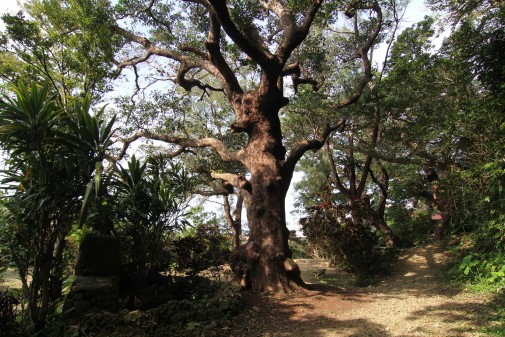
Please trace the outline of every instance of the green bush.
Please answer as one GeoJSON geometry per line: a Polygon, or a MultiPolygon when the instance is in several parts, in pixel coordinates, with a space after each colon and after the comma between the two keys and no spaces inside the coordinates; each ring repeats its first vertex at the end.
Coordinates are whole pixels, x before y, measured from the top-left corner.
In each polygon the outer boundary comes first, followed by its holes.
{"type": "Polygon", "coordinates": [[[501,255],[499,256],[483,256],[473,253],[472,254],[466,255],[457,266],[458,273],[460,277],[463,276],[473,280],[480,279],[492,284],[505,282],[505,257],[501,255]]]}
{"type": "Polygon", "coordinates": [[[431,221],[431,215],[429,211],[420,209],[412,211],[400,206],[394,206],[389,208],[387,212],[388,224],[397,237],[398,239],[398,244],[403,247],[408,247],[426,244],[432,240],[434,227],[431,221]]]}
{"type": "Polygon", "coordinates": [[[353,224],[345,215],[337,217],[338,210],[327,209],[314,211],[307,217],[300,221],[304,232],[309,242],[317,244],[327,257],[335,261],[335,263],[347,271],[357,275],[359,279],[364,279],[389,272],[391,264],[395,257],[394,249],[386,247],[380,239],[380,231],[373,227],[368,223],[364,221],[360,224],[353,224]]]}
{"type": "Polygon", "coordinates": [[[307,239],[302,237],[298,237],[296,233],[296,231],[290,231],[289,242],[289,246],[291,250],[293,255],[292,258],[295,259],[304,259],[309,258],[311,257],[309,253],[307,251],[309,243],[307,239]]]}
{"type": "Polygon", "coordinates": [[[202,271],[212,267],[221,265],[227,262],[231,252],[228,238],[222,234],[218,226],[214,224],[201,224],[193,230],[185,232],[183,236],[173,240],[170,250],[173,256],[174,265],[176,270],[180,272],[185,272],[188,276],[193,277],[202,271]]]}

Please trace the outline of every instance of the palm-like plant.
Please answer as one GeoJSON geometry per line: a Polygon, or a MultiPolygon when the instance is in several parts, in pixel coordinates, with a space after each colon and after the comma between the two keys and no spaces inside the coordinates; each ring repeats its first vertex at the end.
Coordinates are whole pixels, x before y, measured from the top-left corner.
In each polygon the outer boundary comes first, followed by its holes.
{"type": "Polygon", "coordinates": [[[191,179],[177,166],[166,166],[152,159],[146,162],[141,162],[134,155],[125,167],[119,166],[118,172],[113,181],[114,199],[109,202],[114,204],[117,226],[117,234],[121,235],[125,258],[133,269],[134,281],[133,296],[136,296],[145,282],[148,273],[152,271],[157,272],[167,263],[165,250],[169,239],[184,220],[184,211],[191,187],[191,179]]]}
{"type": "Polygon", "coordinates": [[[37,88],[34,84],[29,89],[21,82],[11,98],[6,96],[0,103],[0,145],[8,152],[7,169],[3,172],[6,177],[3,181],[6,189],[10,190],[5,203],[10,212],[9,219],[1,225],[11,227],[10,250],[23,283],[23,290],[28,309],[27,314],[37,334],[44,330],[48,316],[54,311],[61,296],[63,269],[62,259],[65,246],[65,239],[80,212],[83,195],[90,195],[85,186],[93,186],[98,194],[101,178],[102,162],[111,143],[113,119],[106,122],[102,117],[103,111],[92,117],[89,112],[90,98],[86,98],[83,104],[74,107],[76,117],[66,116],[53,97],[48,97],[48,87],[37,88]]]}
{"type": "Polygon", "coordinates": [[[82,225],[86,219],[90,225],[100,232],[112,232],[112,223],[107,215],[107,211],[102,205],[102,200],[105,192],[100,189],[103,180],[110,181],[110,176],[103,177],[104,168],[103,163],[107,156],[107,153],[113,143],[113,127],[116,116],[108,120],[105,117],[105,106],[93,115],[90,112],[91,97],[87,95],[83,102],[76,102],[72,111],[75,116],[69,116],[69,122],[70,132],[66,137],[70,151],[74,156],[78,154],[80,163],[79,167],[83,179],[88,181],[81,209],[80,224],[82,225]],[[89,212],[87,219],[86,212],[90,206],[94,208],[94,212],[89,212]]]}
{"type": "Polygon", "coordinates": [[[43,331],[47,314],[53,311],[61,290],[61,283],[56,281],[62,274],[60,267],[63,249],[63,240],[68,230],[68,215],[63,204],[56,202],[55,196],[61,196],[62,189],[52,181],[52,175],[59,175],[61,168],[53,159],[59,150],[55,138],[62,110],[57,108],[52,98],[47,95],[48,87],[38,88],[33,84],[29,90],[22,82],[14,92],[15,98],[4,97],[0,104],[0,141],[9,155],[7,162],[8,170],[3,172],[7,177],[3,182],[8,183],[7,187],[16,187],[15,192],[10,194],[6,204],[12,216],[8,225],[15,226],[12,245],[12,255],[23,283],[23,291],[28,303],[28,314],[32,321],[36,331],[43,331]],[[28,282],[30,273],[32,281],[28,282]]]}

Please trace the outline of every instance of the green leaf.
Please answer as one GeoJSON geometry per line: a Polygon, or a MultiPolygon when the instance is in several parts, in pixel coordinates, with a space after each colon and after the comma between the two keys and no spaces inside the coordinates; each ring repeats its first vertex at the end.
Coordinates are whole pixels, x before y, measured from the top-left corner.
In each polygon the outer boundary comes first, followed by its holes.
{"type": "Polygon", "coordinates": [[[88,182],[86,189],[85,194],[82,201],[81,211],[80,212],[79,225],[82,226],[85,218],[85,213],[88,207],[89,198],[91,194],[93,187],[93,180],[92,180],[88,182]]]}
{"type": "Polygon", "coordinates": [[[100,161],[95,163],[95,174],[94,178],[95,186],[95,194],[97,198],[99,193],[101,183],[102,173],[102,162],[100,161]]]}

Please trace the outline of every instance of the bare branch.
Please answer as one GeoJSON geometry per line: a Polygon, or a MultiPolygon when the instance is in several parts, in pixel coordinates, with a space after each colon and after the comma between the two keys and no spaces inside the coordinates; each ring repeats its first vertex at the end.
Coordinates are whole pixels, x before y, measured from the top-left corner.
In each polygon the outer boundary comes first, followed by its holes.
{"type": "Polygon", "coordinates": [[[124,156],[127,150],[132,143],[141,138],[151,139],[178,145],[181,147],[180,151],[187,151],[187,148],[200,148],[209,147],[215,150],[223,161],[235,161],[242,162],[243,156],[243,149],[235,152],[230,152],[222,142],[214,138],[206,138],[197,140],[195,139],[178,137],[174,137],[167,135],[154,133],[147,131],[140,131],[127,138],[123,139],[118,139],[118,141],[123,142],[123,147],[118,157],[124,156]]]}
{"type": "Polygon", "coordinates": [[[406,11],[406,6],[403,11],[399,16],[398,11],[396,4],[396,1],[393,1],[393,14],[395,23],[393,31],[390,39],[388,43],[388,44],[384,58],[383,66],[379,76],[379,80],[380,82],[386,69],[387,63],[388,56],[395,38],[396,33],[399,27],[399,24],[402,20],[404,16],[406,11]]]}
{"type": "Polygon", "coordinates": [[[368,6],[361,7],[358,9],[372,9],[376,13],[377,17],[376,19],[377,21],[373,31],[363,45],[358,48],[355,53],[356,58],[358,57],[361,59],[363,71],[363,75],[358,84],[353,94],[346,99],[334,105],[334,109],[339,109],[346,106],[350,105],[356,102],[361,96],[365,87],[369,83],[372,78],[372,70],[371,63],[369,59],[368,54],[380,31],[382,26],[382,10],[378,4],[375,3],[368,6]]]}
{"type": "Polygon", "coordinates": [[[154,4],[156,0],[150,0],[150,1],[146,7],[141,9],[136,12],[134,16],[137,16],[143,12],[147,13],[151,19],[168,30],[169,33],[172,34],[172,31],[170,25],[156,17],[152,11],[152,7],[154,4]]]}
{"type": "Polygon", "coordinates": [[[292,171],[298,161],[307,151],[311,150],[316,151],[322,148],[328,137],[334,132],[338,130],[343,130],[347,121],[343,120],[334,126],[326,125],[326,126],[318,137],[311,140],[306,140],[301,142],[296,145],[288,156],[283,166],[284,169],[288,172],[292,171]]]}
{"type": "Polygon", "coordinates": [[[250,182],[241,174],[223,173],[219,173],[211,171],[211,177],[215,179],[219,179],[228,184],[230,184],[238,188],[238,189],[242,189],[250,192],[252,188],[250,182]]]}

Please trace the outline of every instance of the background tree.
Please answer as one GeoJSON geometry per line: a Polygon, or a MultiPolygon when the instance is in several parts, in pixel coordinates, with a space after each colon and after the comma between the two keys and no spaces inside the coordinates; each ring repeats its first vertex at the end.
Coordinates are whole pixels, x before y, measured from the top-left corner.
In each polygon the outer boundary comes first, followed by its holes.
{"type": "Polygon", "coordinates": [[[467,74],[467,82],[460,83],[465,89],[473,94],[463,107],[458,126],[458,130],[467,143],[464,153],[465,165],[459,167],[451,173],[449,182],[459,187],[461,191],[455,205],[456,212],[453,226],[459,231],[473,231],[471,238],[472,248],[465,252],[456,275],[497,285],[505,281],[505,262],[503,258],[503,244],[505,236],[503,229],[503,205],[501,196],[503,183],[503,132],[504,128],[503,109],[503,88],[505,69],[498,56],[504,51],[504,36],[503,32],[505,8],[503,3],[488,2],[476,3],[465,1],[453,5],[443,1],[438,4],[449,10],[456,28],[442,50],[444,56],[454,64],[460,65],[456,69],[467,74]]]}
{"type": "Polygon", "coordinates": [[[70,108],[72,104],[71,100],[82,99],[89,93],[93,99],[98,101],[104,93],[111,89],[109,80],[112,75],[111,58],[115,49],[113,39],[108,43],[93,47],[89,34],[96,34],[97,25],[87,33],[83,31],[66,31],[66,24],[67,17],[58,11],[58,7],[52,7],[51,11],[44,13],[40,5],[35,3],[25,3],[27,14],[20,12],[15,15],[3,14],[2,19],[6,26],[5,32],[0,39],[2,41],[0,49],[2,86],[8,89],[16,86],[19,78],[43,85],[48,85],[51,93],[56,94],[61,106],[70,108]]]}

